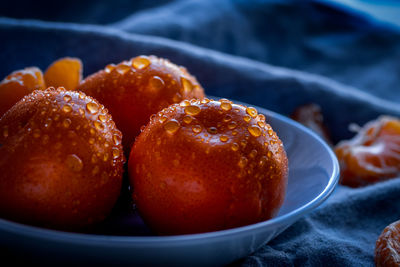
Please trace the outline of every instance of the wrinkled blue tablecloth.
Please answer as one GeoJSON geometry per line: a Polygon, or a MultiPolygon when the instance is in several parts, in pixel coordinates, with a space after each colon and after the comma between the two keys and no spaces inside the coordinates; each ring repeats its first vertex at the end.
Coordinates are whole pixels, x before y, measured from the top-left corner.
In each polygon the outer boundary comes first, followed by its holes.
{"type": "MultiPolygon", "coordinates": [[[[155,54],[187,67],[203,85],[207,94],[235,99],[288,115],[299,105],[311,102],[321,105],[327,125],[335,142],[353,136],[347,126],[351,123],[363,124],[383,114],[400,115],[400,31],[396,24],[383,21],[373,14],[327,1],[250,0],[130,1],[50,1],[8,1],[0,11],[0,76],[3,77],[14,70],[33,65],[45,69],[54,59],[66,56],[80,57],[84,63],[84,75],[90,74],[111,62],[115,63],[140,54],[155,54]]],[[[359,189],[355,189],[339,186],[333,196],[321,207],[289,228],[271,242],[249,256],[232,264],[245,266],[373,266],[373,253],[376,239],[384,227],[400,217],[400,179],[394,179],[383,183],[359,189]]]]}

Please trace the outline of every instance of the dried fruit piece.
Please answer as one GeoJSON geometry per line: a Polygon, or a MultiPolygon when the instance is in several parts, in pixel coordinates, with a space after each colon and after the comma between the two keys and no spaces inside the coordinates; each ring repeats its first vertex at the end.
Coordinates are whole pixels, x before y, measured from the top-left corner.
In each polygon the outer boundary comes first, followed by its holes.
{"type": "Polygon", "coordinates": [[[54,86],[52,87],[57,87],[61,86],[68,90],[75,90],[81,81],[82,79],[82,64],[81,60],[77,58],[65,57],[53,62],[48,68],[44,74],[44,78],[46,82],[47,87],[54,86]]]}
{"type": "Polygon", "coordinates": [[[167,60],[153,56],[139,56],[127,61],[122,62],[117,65],[109,65],[104,69],[86,78],[80,85],[78,89],[93,97],[105,105],[112,115],[118,127],[123,132],[123,144],[126,149],[126,155],[128,155],[132,144],[135,138],[140,132],[140,128],[148,122],[151,115],[172,104],[190,98],[204,98],[204,90],[194,77],[187,72],[187,70],[174,64],[167,60]]]}
{"type": "Polygon", "coordinates": [[[332,143],[329,132],[326,126],[323,121],[323,115],[320,106],[316,104],[312,103],[297,107],[290,117],[298,122],[311,129],[329,144],[333,144],[332,143]]]}
{"type": "Polygon", "coordinates": [[[340,163],[341,171],[341,183],[353,187],[363,186],[396,177],[400,175],[400,119],[387,116],[383,116],[366,124],[357,134],[353,139],[340,142],[336,147],[335,151],[340,163]]]}
{"type": "Polygon", "coordinates": [[[375,255],[375,265],[378,267],[391,267],[400,266],[400,221],[397,221],[387,226],[385,229],[384,229],[379,237],[376,242],[375,255]]]}
{"type": "Polygon", "coordinates": [[[3,80],[0,84],[0,117],[9,109],[26,95],[37,89],[44,89],[45,85],[43,77],[41,70],[36,67],[29,67],[22,70],[14,71],[3,80]]]}
{"type": "Polygon", "coordinates": [[[9,110],[0,120],[0,216],[6,218],[32,224],[48,227],[64,229],[75,229],[104,219],[111,210],[119,195],[121,186],[124,158],[122,151],[121,141],[122,137],[105,108],[92,98],[81,93],[60,89],[49,89],[42,91],[38,90],[26,96],[9,110]],[[91,106],[91,110],[85,110],[86,106],[91,106]],[[101,120],[100,115],[107,119],[101,120]],[[90,111],[96,109],[95,113],[90,111]]]}
{"type": "Polygon", "coordinates": [[[142,218],[159,234],[185,234],[220,230],[254,223],[269,219],[277,213],[284,200],[288,172],[287,157],[281,142],[276,134],[266,122],[264,115],[258,115],[254,108],[249,109],[226,100],[216,101],[206,99],[186,101],[170,106],[151,118],[149,123],[137,138],[132,149],[128,165],[131,184],[134,190],[133,196],[142,218]],[[251,117],[248,121],[243,120],[245,116],[251,117]],[[192,116],[189,121],[186,116],[192,116]]]}

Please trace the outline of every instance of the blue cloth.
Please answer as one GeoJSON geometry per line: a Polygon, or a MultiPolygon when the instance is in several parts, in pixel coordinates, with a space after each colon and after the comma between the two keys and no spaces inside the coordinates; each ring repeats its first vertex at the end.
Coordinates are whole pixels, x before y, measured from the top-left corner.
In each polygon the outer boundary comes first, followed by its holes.
{"type": "MultiPolygon", "coordinates": [[[[234,99],[269,109],[287,115],[300,105],[311,102],[321,105],[334,142],[353,136],[347,127],[351,123],[363,124],[385,113],[400,117],[400,32],[395,23],[388,23],[364,10],[357,10],[328,1],[248,0],[131,1],[115,0],[111,2],[104,1],[71,1],[42,3],[35,1],[33,6],[29,1],[8,1],[0,12],[0,63],[0,76],[4,76],[14,70],[33,65],[45,69],[54,59],[66,56],[80,57],[84,63],[84,74],[89,75],[111,62],[116,63],[140,54],[153,54],[171,59],[175,63],[183,65],[202,82],[207,94],[234,99]]],[[[372,266],[375,241],[385,226],[399,218],[400,204],[396,197],[400,194],[400,179],[394,179],[383,183],[358,189],[339,186],[333,196],[321,207],[305,218],[301,219],[272,241],[251,255],[232,265],[241,266],[372,266]]]]}

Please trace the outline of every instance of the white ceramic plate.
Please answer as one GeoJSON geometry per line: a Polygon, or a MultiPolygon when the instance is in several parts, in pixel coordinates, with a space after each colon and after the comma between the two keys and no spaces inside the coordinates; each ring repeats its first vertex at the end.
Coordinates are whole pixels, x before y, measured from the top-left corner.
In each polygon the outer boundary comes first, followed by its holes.
{"type": "Polygon", "coordinates": [[[138,215],[122,206],[117,208],[111,217],[90,234],[63,232],[24,225],[6,220],[0,218],[0,245],[12,254],[21,255],[42,263],[55,263],[55,262],[116,264],[192,266],[219,265],[227,264],[252,253],[272,239],[300,218],[313,210],[323,202],[333,191],[338,181],[339,169],[337,159],[329,147],[317,136],[309,130],[297,123],[285,117],[258,107],[259,113],[263,113],[284,144],[289,160],[289,175],[286,199],[277,217],[266,221],[242,227],[221,231],[199,234],[161,237],[153,235],[145,226],[138,215]]]}

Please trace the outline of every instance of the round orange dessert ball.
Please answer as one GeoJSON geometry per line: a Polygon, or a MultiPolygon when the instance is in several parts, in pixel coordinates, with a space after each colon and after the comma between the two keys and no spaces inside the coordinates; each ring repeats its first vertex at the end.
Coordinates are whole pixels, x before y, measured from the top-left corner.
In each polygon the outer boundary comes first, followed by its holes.
{"type": "Polygon", "coordinates": [[[262,115],[257,114],[256,109],[235,104],[227,100],[216,101],[206,99],[202,100],[186,100],[178,104],[174,104],[152,116],[149,123],[137,138],[132,149],[129,161],[130,182],[133,188],[133,197],[139,212],[147,224],[157,233],[166,235],[196,233],[221,230],[250,224],[269,219],[276,215],[283,202],[287,185],[288,167],[288,160],[281,141],[262,115]]]}
{"type": "Polygon", "coordinates": [[[118,128],[123,134],[123,144],[128,154],[136,136],[140,133],[140,127],[148,123],[150,116],[173,103],[178,103],[184,99],[197,98],[203,98],[204,94],[203,89],[194,77],[188,73],[184,67],[180,67],[167,60],[153,56],[139,56],[128,61],[124,61],[116,65],[110,64],[104,69],[86,78],[80,85],[78,89],[93,97],[105,105],[112,115],[118,128]]]}
{"type": "Polygon", "coordinates": [[[121,142],[121,133],[117,130],[111,117],[102,105],[92,98],[80,92],[65,91],[62,87],[56,90],[52,88],[44,91],[36,91],[25,97],[11,108],[0,120],[0,216],[25,223],[60,229],[76,229],[103,220],[113,207],[120,193],[122,178],[124,158],[121,142]]]}

